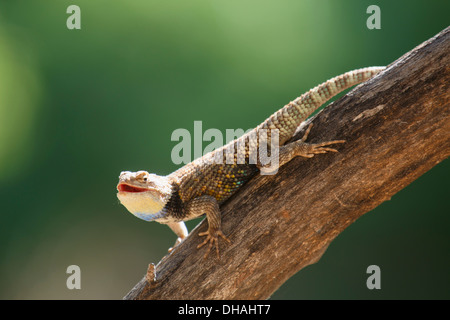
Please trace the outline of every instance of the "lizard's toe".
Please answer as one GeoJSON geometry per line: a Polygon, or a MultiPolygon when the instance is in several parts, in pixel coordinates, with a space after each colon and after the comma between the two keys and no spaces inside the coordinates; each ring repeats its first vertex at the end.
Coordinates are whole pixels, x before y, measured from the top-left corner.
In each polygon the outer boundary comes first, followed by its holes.
{"type": "Polygon", "coordinates": [[[206,259],[214,244],[216,249],[217,258],[220,259],[219,248],[219,236],[225,240],[229,243],[231,243],[231,241],[224,235],[222,231],[219,230],[214,232],[210,232],[208,229],[208,231],[199,233],[199,236],[206,236],[206,238],[202,243],[197,246],[197,250],[198,249],[202,247],[206,244],[209,243],[209,245],[204,256],[204,259],[206,259]]]}

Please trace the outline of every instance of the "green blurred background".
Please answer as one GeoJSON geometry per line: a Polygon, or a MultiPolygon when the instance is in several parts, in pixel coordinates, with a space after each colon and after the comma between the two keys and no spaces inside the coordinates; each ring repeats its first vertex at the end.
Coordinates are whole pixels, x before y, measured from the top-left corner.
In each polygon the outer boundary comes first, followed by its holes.
{"type": "MultiPolygon", "coordinates": [[[[136,219],[117,202],[115,188],[120,171],[142,169],[165,175],[178,168],[171,162],[171,133],[179,127],[193,131],[193,120],[203,120],[203,129],[252,128],[278,108],[310,88],[338,74],[360,67],[388,64],[448,26],[450,9],[449,1],[303,1],[219,0],[160,1],[141,0],[123,1],[91,0],[54,1],[42,0],[12,1],[0,0],[0,299],[120,299],[143,277],[148,263],[160,261],[174,241],[176,236],[165,226],[136,219]],[[73,263],[81,267],[81,290],[68,290],[66,268],[73,263]],[[66,9],[71,3],[81,7],[81,30],[68,30],[66,9]],[[372,3],[381,7],[381,30],[368,30],[366,9],[372,3]]],[[[272,299],[382,299],[450,298],[450,214],[449,190],[450,164],[447,159],[382,205],[353,224],[334,241],[320,261],[296,274],[273,295],[272,299]],[[371,263],[381,267],[381,290],[368,291],[366,269],[371,263]]],[[[200,220],[187,224],[191,230],[200,220]]]]}

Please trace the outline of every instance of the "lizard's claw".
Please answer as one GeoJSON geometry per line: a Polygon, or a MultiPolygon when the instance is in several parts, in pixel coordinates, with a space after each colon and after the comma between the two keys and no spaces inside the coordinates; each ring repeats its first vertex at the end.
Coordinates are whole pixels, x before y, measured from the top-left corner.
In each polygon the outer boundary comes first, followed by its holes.
{"type": "Polygon", "coordinates": [[[219,250],[219,236],[225,240],[229,243],[231,243],[231,241],[225,236],[221,230],[219,230],[212,232],[209,229],[208,231],[199,233],[199,236],[206,236],[206,238],[203,243],[202,243],[197,246],[197,250],[209,242],[209,245],[206,252],[204,256],[204,259],[206,259],[213,245],[215,245],[216,249],[216,253],[219,260],[220,259],[219,250]]]}

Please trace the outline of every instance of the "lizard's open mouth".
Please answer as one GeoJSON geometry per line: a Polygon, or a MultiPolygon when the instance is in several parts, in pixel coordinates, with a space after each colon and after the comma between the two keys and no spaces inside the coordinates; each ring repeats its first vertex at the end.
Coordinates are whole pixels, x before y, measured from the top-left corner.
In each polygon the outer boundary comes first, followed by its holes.
{"type": "Polygon", "coordinates": [[[132,186],[124,183],[120,183],[117,187],[117,190],[120,192],[125,192],[136,193],[150,191],[146,188],[144,188],[132,186]]]}

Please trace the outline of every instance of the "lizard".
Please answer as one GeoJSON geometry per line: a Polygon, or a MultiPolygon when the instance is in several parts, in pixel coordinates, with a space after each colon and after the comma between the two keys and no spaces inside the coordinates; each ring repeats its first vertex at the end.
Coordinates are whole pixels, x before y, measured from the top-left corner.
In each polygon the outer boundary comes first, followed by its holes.
{"type": "Polygon", "coordinates": [[[256,174],[267,174],[268,166],[257,157],[256,161],[251,161],[251,151],[259,148],[264,143],[268,147],[276,147],[278,152],[278,166],[280,167],[295,157],[299,156],[309,158],[315,155],[330,152],[338,152],[338,150],[328,146],[346,142],[342,139],[318,143],[306,143],[312,122],[300,140],[287,143],[293,136],[300,124],[304,121],[316,110],[335,95],[357,84],[364,82],[385,69],[385,67],[368,67],[347,72],[331,79],[317,86],[290,102],[273,114],[258,126],[249,132],[223,146],[204,155],[183,166],[169,175],[163,176],[141,170],[136,172],[126,171],[121,172],[117,186],[117,198],[135,216],[147,221],[156,221],[163,224],[167,224],[178,237],[172,250],[184,240],[188,234],[184,221],[206,215],[209,229],[198,234],[206,239],[196,247],[200,248],[208,244],[204,258],[206,258],[214,245],[219,259],[219,237],[231,244],[230,239],[222,232],[220,206],[256,174]],[[278,141],[261,139],[259,134],[267,130],[267,137],[277,136],[278,141]],[[219,157],[222,161],[213,161],[219,157]],[[225,155],[228,159],[224,162],[225,155]]]}

